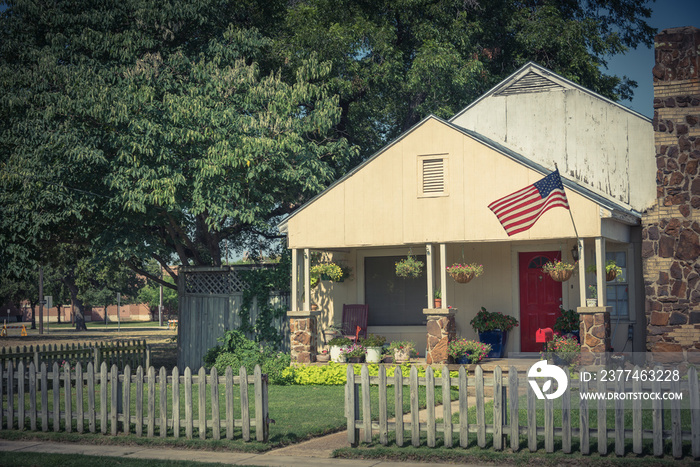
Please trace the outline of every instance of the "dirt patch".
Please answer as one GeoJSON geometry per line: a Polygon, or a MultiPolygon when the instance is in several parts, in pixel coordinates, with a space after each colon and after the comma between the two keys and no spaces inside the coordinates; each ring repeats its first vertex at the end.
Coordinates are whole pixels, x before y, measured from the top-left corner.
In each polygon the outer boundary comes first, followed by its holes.
{"type": "Polygon", "coordinates": [[[89,326],[87,331],[76,331],[72,329],[44,329],[44,334],[40,335],[38,330],[27,329],[29,335],[25,337],[19,337],[19,330],[9,329],[9,337],[0,337],[0,347],[6,348],[10,347],[14,349],[18,346],[22,348],[26,346],[60,345],[87,344],[97,342],[110,342],[122,340],[144,339],[151,348],[151,364],[156,368],[165,367],[171,370],[177,363],[177,344],[173,338],[177,336],[177,331],[172,329],[153,327],[155,328],[131,328],[124,326],[118,332],[116,324],[114,327],[91,329],[89,326]]]}

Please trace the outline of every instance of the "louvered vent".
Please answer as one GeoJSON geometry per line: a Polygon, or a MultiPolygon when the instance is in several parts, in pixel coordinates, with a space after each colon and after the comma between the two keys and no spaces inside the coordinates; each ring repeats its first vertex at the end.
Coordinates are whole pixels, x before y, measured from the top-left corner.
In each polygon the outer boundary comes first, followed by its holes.
{"type": "Polygon", "coordinates": [[[539,92],[546,92],[556,90],[563,90],[564,87],[555,82],[548,79],[536,73],[531,71],[521,78],[504,89],[496,93],[495,95],[508,95],[528,93],[539,92]]]}
{"type": "Polygon", "coordinates": [[[444,175],[444,159],[440,158],[435,159],[423,159],[423,194],[438,193],[443,193],[445,188],[444,175]]]}

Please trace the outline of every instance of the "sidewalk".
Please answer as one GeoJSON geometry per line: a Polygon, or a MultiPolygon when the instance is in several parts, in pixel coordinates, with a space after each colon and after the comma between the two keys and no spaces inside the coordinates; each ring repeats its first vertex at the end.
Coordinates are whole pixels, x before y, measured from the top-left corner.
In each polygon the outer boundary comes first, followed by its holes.
{"type": "MultiPolygon", "coordinates": [[[[174,449],[150,448],[135,446],[89,445],[31,441],[16,441],[0,440],[0,451],[9,452],[34,452],[58,454],[99,456],[123,458],[152,459],[170,461],[185,461],[207,463],[219,463],[233,465],[278,466],[299,466],[310,467],[331,465],[345,467],[387,467],[400,465],[406,467],[426,467],[427,463],[396,462],[377,460],[353,459],[331,459],[326,456],[322,457],[314,457],[309,455],[315,451],[307,451],[307,455],[279,455],[285,448],[262,454],[174,449]]],[[[459,464],[468,467],[475,467],[480,464],[459,464]]],[[[333,437],[341,434],[329,435],[333,437]]]]}

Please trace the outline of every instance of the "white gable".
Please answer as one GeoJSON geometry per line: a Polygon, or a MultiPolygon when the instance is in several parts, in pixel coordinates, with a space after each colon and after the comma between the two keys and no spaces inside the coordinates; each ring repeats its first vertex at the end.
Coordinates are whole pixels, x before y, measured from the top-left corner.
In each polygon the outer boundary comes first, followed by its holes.
{"type": "Polygon", "coordinates": [[[546,167],[552,167],[557,164],[562,175],[640,211],[652,206],[656,199],[655,177],[656,173],[654,141],[651,120],[559,76],[533,63],[529,63],[451,119],[451,123],[476,132],[504,145],[533,161],[546,167]]]}

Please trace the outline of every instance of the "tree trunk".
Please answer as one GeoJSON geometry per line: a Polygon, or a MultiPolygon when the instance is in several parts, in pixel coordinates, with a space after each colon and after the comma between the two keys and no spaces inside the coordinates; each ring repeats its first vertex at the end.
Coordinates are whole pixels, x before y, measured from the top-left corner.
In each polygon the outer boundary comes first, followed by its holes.
{"type": "Polygon", "coordinates": [[[76,331],[87,331],[84,316],[84,305],[81,299],[78,298],[78,288],[75,282],[74,278],[72,274],[66,274],[62,279],[62,280],[70,292],[71,298],[73,304],[77,305],[77,310],[75,314],[75,327],[76,331]]]}
{"type": "Polygon", "coordinates": [[[32,312],[31,325],[31,329],[36,329],[36,303],[34,303],[30,301],[30,305],[32,312]]]}

